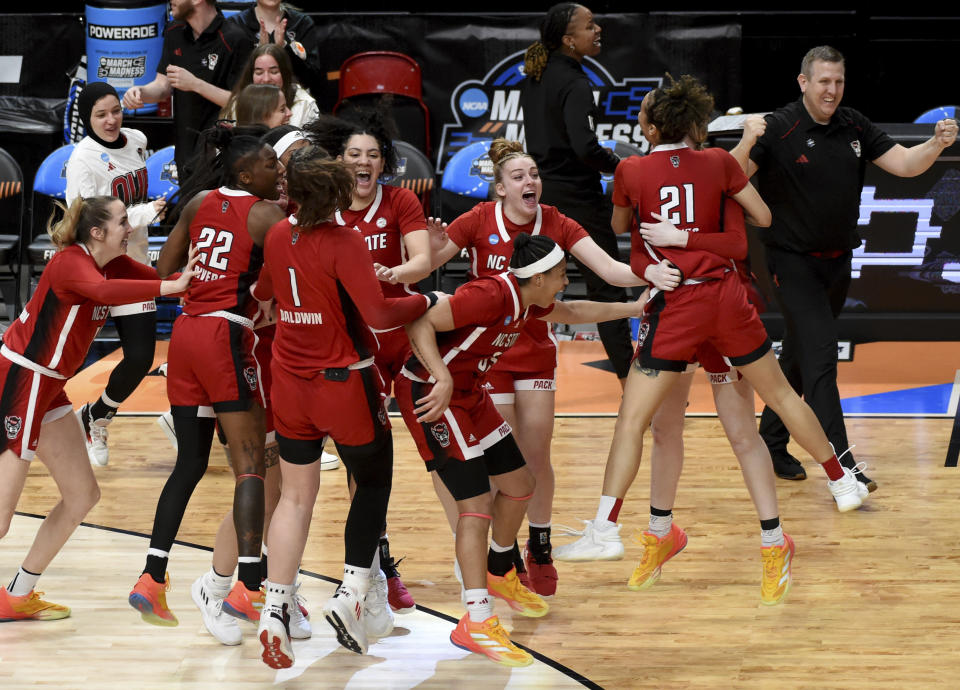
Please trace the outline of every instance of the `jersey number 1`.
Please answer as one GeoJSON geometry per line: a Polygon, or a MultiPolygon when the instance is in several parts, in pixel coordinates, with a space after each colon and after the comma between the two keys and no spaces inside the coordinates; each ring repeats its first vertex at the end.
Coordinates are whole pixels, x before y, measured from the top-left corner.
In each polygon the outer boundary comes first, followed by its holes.
{"type": "Polygon", "coordinates": [[[692,183],[684,183],[681,188],[676,185],[660,187],[660,193],[661,205],[659,213],[662,218],[677,226],[694,224],[694,189],[692,183]],[[682,218],[678,209],[683,205],[685,212],[685,218],[682,218]]]}

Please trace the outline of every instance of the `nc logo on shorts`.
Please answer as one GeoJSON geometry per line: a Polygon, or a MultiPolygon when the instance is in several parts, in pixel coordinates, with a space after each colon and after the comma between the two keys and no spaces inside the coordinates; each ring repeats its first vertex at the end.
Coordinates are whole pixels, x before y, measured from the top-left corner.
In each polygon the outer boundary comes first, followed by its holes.
{"type": "Polygon", "coordinates": [[[448,447],[450,443],[449,430],[445,422],[441,422],[431,426],[430,430],[433,435],[440,445],[444,448],[448,447]]]}
{"type": "Polygon", "coordinates": [[[387,417],[386,412],[381,405],[378,412],[378,420],[382,426],[386,426],[387,422],[387,417]]]}
{"type": "Polygon", "coordinates": [[[6,416],[4,420],[5,423],[6,435],[9,440],[14,440],[19,436],[22,426],[22,419],[18,416],[6,416]]]}
{"type": "Polygon", "coordinates": [[[646,321],[642,321],[639,327],[638,334],[638,349],[643,347],[645,341],[648,335],[649,331],[649,323],[646,321]]]}
{"type": "Polygon", "coordinates": [[[257,387],[257,375],[255,369],[252,367],[248,367],[243,370],[243,374],[246,381],[251,391],[255,391],[257,387]]]}

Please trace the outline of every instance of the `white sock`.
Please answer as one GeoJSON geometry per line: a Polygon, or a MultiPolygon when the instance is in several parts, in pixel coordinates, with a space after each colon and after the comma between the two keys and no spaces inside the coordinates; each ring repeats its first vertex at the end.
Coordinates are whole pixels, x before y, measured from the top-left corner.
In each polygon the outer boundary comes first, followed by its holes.
{"type": "Polygon", "coordinates": [[[672,514],[665,516],[658,516],[651,514],[649,518],[649,522],[648,531],[661,539],[669,534],[672,526],[673,515],[672,514]]]}
{"type": "Polygon", "coordinates": [[[510,546],[501,546],[491,539],[490,544],[490,549],[498,553],[504,553],[512,550],[513,544],[508,545],[510,546]]]}
{"type": "Polygon", "coordinates": [[[616,507],[619,513],[619,507],[617,504],[620,499],[610,496],[601,496],[594,524],[594,529],[604,530],[609,529],[615,524],[615,520],[611,520],[610,517],[616,507]]]}
{"type": "Polygon", "coordinates": [[[762,547],[765,548],[776,546],[783,546],[785,543],[782,527],[781,525],[771,530],[761,530],[762,547]]]}
{"type": "Polygon", "coordinates": [[[26,570],[21,566],[7,588],[8,593],[13,596],[25,596],[34,590],[35,586],[41,575],[38,573],[32,573],[26,570]]]}
{"type": "Polygon", "coordinates": [[[480,623],[490,618],[493,614],[493,603],[486,588],[466,590],[465,596],[468,613],[471,621],[475,623],[480,623]]]}
{"type": "Polygon", "coordinates": [[[369,588],[370,568],[361,568],[345,564],[342,585],[355,591],[360,599],[365,596],[369,588]]]}
{"type": "Polygon", "coordinates": [[[215,569],[212,566],[209,575],[209,580],[212,588],[218,591],[225,590],[229,590],[232,584],[232,574],[224,576],[217,573],[215,569]]]}
{"type": "Polygon", "coordinates": [[[289,602],[295,590],[295,584],[284,585],[272,582],[268,580],[265,583],[265,598],[264,609],[268,608],[273,611],[278,615],[282,617],[282,610],[283,604],[289,602]]]}
{"type": "Polygon", "coordinates": [[[268,556],[268,547],[266,543],[264,541],[261,546],[261,552],[262,556],[268,556]]]}

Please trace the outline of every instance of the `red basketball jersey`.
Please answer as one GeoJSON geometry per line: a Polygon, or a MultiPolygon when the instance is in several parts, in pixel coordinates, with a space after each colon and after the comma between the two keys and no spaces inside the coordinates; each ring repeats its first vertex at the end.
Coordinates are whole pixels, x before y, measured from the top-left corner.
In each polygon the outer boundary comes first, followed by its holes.
{"type": "MultiPolygon", "coordinates": [[[[588,236],[587,232],[575,221],[563,215],[553,206],[539,205],[535,221],[522,225],[513,224],[503,212],[501,201],[479,203],[448,226],[448,236],[460,248],[469,248],[471,256],[471,277],[496,275],[506,270],[512,256],[513,240],[521,231],[533,235],[541,234],[551,238],[566,252],[578,242],[588,236]]],[[[528,320],[522,336],[500,365],[511,371],[536,371],[556,365],[556,343],[549,324],[539,319],[528,320]]]]}
{"type": "MultiPolygon", "coordinates": [[[[622,162],[616,169],[613,203],[621,207],[632,207],[641,222],[657,222],[651,215],[654,211],[683,231],[700,235],[721,232],[725,197],[738,193],[748,182],[737,161],[727,152],[718,148],[695,151],[683,144],[659,145],[646,157],[631,157],[622,162]]],[[[631,268],[640,277],[648,264],[667,258],[683,272],[684,278],[717,277],[734,268],[732,261],[704,248],[699,249],[689,245],[685,248],[650,247],[634,228],[631,239],[631,268]]],[[[743,239],[730,234],[729,241],[741,243],[745,252],[743,239]]]]}
{"type": "Polygon", "coordinates": [[[252,206],[262,199],[244,191],[222,187],[208,193],[201,203],[189,229],[191,243],[199,250],[197,265],[198,274],[193,280],[185,297],[183,311],[192,316],[218,311],[225,311],[251,318],[257,309],[250,296],[249,289],[255,283],[263,261],[263,249],[255,244],[247,229],[247,219],[252,206]]]}
{"type": "Polygon", "coordinates": [[[25,308],[2,336],[5,347],[30,361],[68,378],[74,375],[83,363],[90,345],[107,318],[110,306],[148,300],[160,294],[160,281],[155,269],[142,265],[126,256],[116,258],[101,269],[83,245],[74,244],[56,253],[44,269],[37,287],[25,308]]]}
{"type": "MultiPolygon", "coordinates": [[[[506,273],[478,278],[460,286],[449,300],[455,326],[455,330],[436,333],[439,351],[452,375],[455,389],[464,391],[476,388],[485,372],[496,363],[500,356],[516,343],[528,321],[550,313],[554,307],[542,308],[534,304],[522,310],[517,280],[511,273],[506,273]]],[[[414,354],[406,363],[403,371],[409,378],[426,382],[435,381],[414,354]]]]}
{"type": "MultiPolygon", "coordinates": [[[[361,233],[365,241],[373,262],[389,267],[397,266],[406,261],[407,256],[403,240],[404,235],[417,230],[425,230],[427,226],[422,206],[414,193],[408,189],[378,184],[375,199],[367,208],[356,211],[337,211],[335,217],[339,225],[353,228],[361,233]]],[[[392,284],[384,282],[381,286],[384,295],[388,297],[400,297],[418,292],[416,285],[392,284]]]]}
{"type": "Polygon", "coordinates": [[[399,298],[384,298],[362,236],[351,228],[326,223],[303,232],[288,218],[274,225],[268,232],[264,248],[265,264],[255,291],[256,299],[265,300],[274,297],[277,303],[277,327],[273,350],[274,363],[297,375],[310,378],[326,367],[344,367],[372,357],[376,350],[376,341],[370,327],[381,329],[396,327],[413,320],[425,312],[430,301],[423,295],[410,295],[399,298]]]}

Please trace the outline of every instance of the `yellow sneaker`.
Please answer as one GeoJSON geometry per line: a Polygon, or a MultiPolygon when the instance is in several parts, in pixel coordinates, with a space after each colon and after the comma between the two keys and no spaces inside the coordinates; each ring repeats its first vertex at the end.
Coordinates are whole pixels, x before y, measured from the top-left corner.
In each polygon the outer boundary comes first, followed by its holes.
{"type": "Polygon", "coordinates": [[[129,595],[128,600],[131,606],[139,611],[143,620],[148,623],[155,625],[172,627],[178,625],[178,620],[167,605],[165,595],[170,587],[170,577],[166,574],[164,583],[156,583],[150,574],[144,572],[129,595]]]}
{"type": "Polygon", "coordinates": [[[786,596],[790,589],[792,581],[792,564],[795,547],[793,540],[789,535],[784,534],[784,545],[762,548],[761,553],[763,565],[763,571],[761,587],[761,603],[765,605],[775,605],[781,602],[786,596]]]}
{"type": "Polygon", "coordinates": [[[20,620],[57,620],[71,616],[71,611],[68,607],[52,603],[41,599],[43,592],[31,591],[28,595],[17,596],[11,595],[6,588],[0,588],[0,622],[8,622],[20,620]]]}
{"type": "Polygon", "coordinates": [[[550,606],[538,595],[526,588],[520,581],[517,575],[517,571],[514,567],[502,577],[487,573],[487,588],[490,594],[507,602],[512,609],[524,616],[537,618],[546,615],[550,606]]]}
{"type": "Polygon", "coordinates": [[[455,629],[450,635],[451,642],[456,646],[472,652],[485,655],[494,662],[505,666],[516,667],[530,666],[534,660],[532,656],[512,643],[507,632],[500,624],[497,616],[492,616],[481,623],[475,623],[470,620],[469,614],[465,614],[461,619],[455,629]]]}
{"type": "Polygon", "coordinates": [[[685,532],[674,523],[669,533],[661,539],[649,532],[644,531],[637,538],[637,542],[644,546],[644,554],[628,581],[628,588],[635,591],[647,589],[655,583],[660,577],[662,566],[687,545],[687,537],[685,532]]]}

